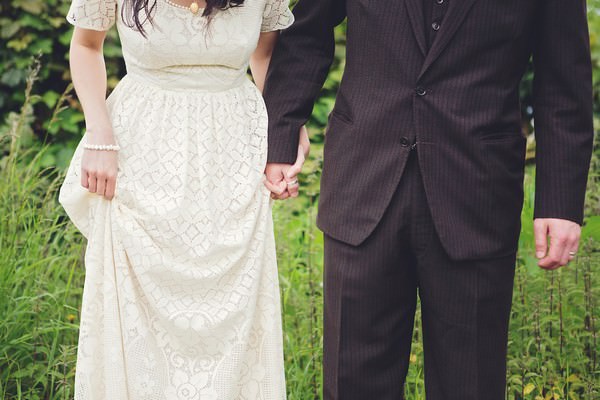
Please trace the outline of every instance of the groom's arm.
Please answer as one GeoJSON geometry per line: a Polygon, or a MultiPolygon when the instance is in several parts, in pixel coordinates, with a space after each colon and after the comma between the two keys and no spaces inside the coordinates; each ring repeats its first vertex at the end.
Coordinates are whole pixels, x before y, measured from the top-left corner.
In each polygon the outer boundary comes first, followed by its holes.
{"type": "Polygon", "coordinates": [[[569,252],[576,251],[579,238],[579,227],[582,223],[586,184],[593,142],[592,75],[586,7],[586,0],[547,0],[538,2],[539,7],[535,22],[536,38],[533,51],[534,65],[534,109],[536,144],[536,195],[535,199],[536,237],[538,257],[547,250],[544,244],[549,236],[551,242],[548,254],[539,264],[550,269],[564,264],[569,252]]]}
{"type": "Polygon", "coordinates": [[[345,0],[299,0],[293,11],[295,18],[295,23],[281,34],[272,57],[263,94],[269,116],[268,163],[277,163],[293,164],[297,159],[300,127],[310,118],[314,103],[321,90],[333,60],[335,47],[334,28],[342,22],[346,16],[345,0]]]}

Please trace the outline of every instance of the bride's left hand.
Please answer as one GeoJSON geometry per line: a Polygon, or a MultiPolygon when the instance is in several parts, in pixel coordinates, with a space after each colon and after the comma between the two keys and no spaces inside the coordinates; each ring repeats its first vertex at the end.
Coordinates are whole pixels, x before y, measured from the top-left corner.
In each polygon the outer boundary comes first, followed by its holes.
{"type": "Polygon", "coordinates": [[[310,152],[310,142],[307,128],[303,125],[300,130],[298,152],[297,158],[294,164],[268,163],[265,172],[266,177],[265,184],[272,193],[271,195],[272,199],[283,200],[291,197],[294,198],[299,196],[299,188],[298,175],[301,171],[305,161],[310,152]]]}

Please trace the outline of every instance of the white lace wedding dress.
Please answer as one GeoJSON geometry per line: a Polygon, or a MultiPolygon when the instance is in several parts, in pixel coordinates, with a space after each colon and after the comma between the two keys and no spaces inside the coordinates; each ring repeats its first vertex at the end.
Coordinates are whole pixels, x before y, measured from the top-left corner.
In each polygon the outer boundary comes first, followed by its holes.
{"type": "Polygon", "coordinates": [[[73,0],[67,19],[77,27],[106,31],[116,22],[128,72],[106,100],[117,143],[121,146],[116,196],[110,202],[80,187],[82,145],[78,145],[60,193],[60,201],[72,220],[88,239],[85,261],[86,268],[76,372],[75,398],[89,400],[145,399],[150,400],[280,400],[285,398],[279,291],[269,192],[262,183],[266,157],[267,114],[260,94],[245,72],[261,31],[281,30],[293,23],[287,0],[246,0],[242,6],[218,12],[206,28],[206,18],[163,0],[157,0],[152,25],[145,23],[147,38],[125,25],[121,17],[122,0],[73,0]]]}

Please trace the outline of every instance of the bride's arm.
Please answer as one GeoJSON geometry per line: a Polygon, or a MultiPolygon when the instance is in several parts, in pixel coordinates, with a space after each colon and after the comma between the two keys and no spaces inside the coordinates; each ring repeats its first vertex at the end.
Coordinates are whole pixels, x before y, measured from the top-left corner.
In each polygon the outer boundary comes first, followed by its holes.
{"type": "Polygon", "coordinates": [[[75,27],[70,47],[70,67],[73,83],[84,112],[87,130],[100,139],[110,131],[110,135],[105,138],[112,139],[112,132],[105,101],[107,86],[106,68],[102,50],[106,32],[75,27]]]}
{"type": "Polygon", "coordinates": [[[273,51],[279,35],[279,31],[273,31],[271,32],[261,32],[257,47],[250,59],[250,67],[252,75],[256,85],[262,94],[267,72],[273,51]]]}
{"type": "MultiPolygon", "coordinates": [[[[70,67],[73,83],[84,112],[86,127],[86,139],[88,143],[97,144],[115,144],[111,123],[105,101],[107,86],[107,80],[105,64],[102,50],[106,32],[75,27],[70,47],[70,67]]],[[[117,156],[115,151],[85,150],[82,161],[82,179],[81,184],[92,192],[110,199],[114,196],[117,168],[117,156]]]]}

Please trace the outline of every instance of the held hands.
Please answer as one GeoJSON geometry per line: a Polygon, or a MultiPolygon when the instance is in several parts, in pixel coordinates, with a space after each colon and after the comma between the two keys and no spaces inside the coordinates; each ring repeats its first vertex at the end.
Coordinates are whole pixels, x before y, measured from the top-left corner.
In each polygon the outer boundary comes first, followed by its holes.
{"type": "Polygon", "coordinates": [[[539,218],[534,220],[534,228],[536,248],[536,255],[540,267],[547,270],[554,270],[566,265],[575,258],[579,244],[581,232],[581,227],[576,223],[568,220],[547,218],[539,218]]]}
{"type": "MultiPolygon", "coordinates": [[[[95,193],[110,200],[114,197],[116,185],[116,180],[118,168],[118,156],[117,151],[85,149],[82,159],[81,185],[92,193],[95,193]]],[[[102,137],[95,137],[91,144],[113,144],[114,140],[111,133],[102,137]]]]}
{"type": "Polygon", "coordinates": [[[310,145],[307,128],[303,125],[300,130],[300,136],[298,150],[298,155],[296,161],[293,165],[280,163],[268,163],[265,170],[265,185],[271,192],[271,199],[283,200],[291,197],[294,198],[298,196],[299,192],[299,186],[297,176],[301,170],[310,150],[310,145]]]}

